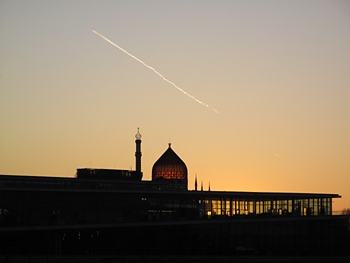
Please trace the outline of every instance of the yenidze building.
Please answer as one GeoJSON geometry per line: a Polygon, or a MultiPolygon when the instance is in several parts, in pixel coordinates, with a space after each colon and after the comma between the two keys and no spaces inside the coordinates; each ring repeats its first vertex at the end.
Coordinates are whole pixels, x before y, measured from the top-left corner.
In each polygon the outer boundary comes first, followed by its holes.
{"type": "Polygon", "coordinates": [[[350,216],[332,215],[333,198],[341,198],[339,194],[307,193],[212,191],[197,188],[197,177],[194,190],[188,191],[188,171],[185,163],[170,145],[154,164],[152,170],[152,181],[142,180],[141,151],[141,133],[136,133],[135,170],[99,169],[83,168],[77,169],[76,178],[68,178],[4,175],[0,175],[0,252],[4,255],[241,255],[245,254],[282,256],[350,256],[350,216]]]}

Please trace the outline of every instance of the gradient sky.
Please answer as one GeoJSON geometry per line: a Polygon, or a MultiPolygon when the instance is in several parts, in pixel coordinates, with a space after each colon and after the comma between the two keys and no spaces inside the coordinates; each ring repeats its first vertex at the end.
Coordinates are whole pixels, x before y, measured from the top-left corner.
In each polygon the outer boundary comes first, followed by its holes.
{"type": "Polygon", "coordinates": [[[135,135],[139,126],[142,137],[142,169],[146,180],[151,179],[151,167],[167,148],[169,140],[174,150],[187,165],[189,172],[189,189],[193,189],[195,174],[207,190],[209,181],[213,190],[306,192],[337,193],[344,197],[335,200],[334,211],[350,206],[350,1],[115,1],[0,1],[0,174],[65,176],[73,177],[77,167],[135,169],[135,135]],[[155,69],[182,89],[210,106],[205,107],[185,95],[140,63],[93,33],[93,28],[155,69]],[[211,108],[219,110],[218,115],[211,108]]]}

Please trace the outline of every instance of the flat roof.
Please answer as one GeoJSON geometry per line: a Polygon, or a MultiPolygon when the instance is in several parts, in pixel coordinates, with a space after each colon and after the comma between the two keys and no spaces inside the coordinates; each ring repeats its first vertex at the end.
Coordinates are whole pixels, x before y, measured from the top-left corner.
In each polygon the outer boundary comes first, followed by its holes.
{"type": "Polygon", "coordinates": [[[197,191],[191,190],[149,189],[148,186],[152,184],[156,186],[159,184],[149,181],[126,181],[104,180],[91,180],[74,178],[35,176],[0,175],[0,189],[4,191],[39,191],[43,192],[47,191],[54,192],[61,192],[102,193],[129,194],[146,195],[149,197],[161,197],[174,196],[186,198],[190,197],[197,198],[218,198],[230,198],[262,200],[277,199],[281,200],[292,199],[329,198],[341,198],[341,195],[328,193],[308,193],[286,192],[259,192],[237,191],[197,191]],[[123,186],[130,186],[126,189],[123,189],[123,186]]]}

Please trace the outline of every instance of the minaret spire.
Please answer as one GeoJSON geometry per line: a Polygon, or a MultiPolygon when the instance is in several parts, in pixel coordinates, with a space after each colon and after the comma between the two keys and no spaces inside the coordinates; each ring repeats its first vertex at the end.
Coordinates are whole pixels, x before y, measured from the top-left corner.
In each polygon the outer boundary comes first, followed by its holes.
{"type": "Polygon", "coordinates": [[[196,173],[195,180],[195,191],[197,191],[197,175],[196,173]]]}
{"type": "Polygon", "coordinates": [[[139,132],[139,127],[137,133],[135,136],[136,140],[135,139],[136,146],[136,150],[135,154],[136,160],[136,172],[140,174],[140,175],[142,179],[141,164],[141,155],[142,157],[141,148],[141,137],[142,137],[140,133],[139,132]]]}

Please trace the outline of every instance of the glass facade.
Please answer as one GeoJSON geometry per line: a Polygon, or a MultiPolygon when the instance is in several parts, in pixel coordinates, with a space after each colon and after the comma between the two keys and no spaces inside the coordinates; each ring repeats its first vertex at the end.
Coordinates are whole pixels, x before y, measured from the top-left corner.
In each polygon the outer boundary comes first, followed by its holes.
{"type": "Polygon", "coordinates": [[[331,207],[332,199],[330,198],[316,198],[294,199],[270,199],[266,200],[237,198],[210,198],[199,201],[200,204],[206,203],[204,214],[208,214],[209,211],[212,216],[223,216],[246,215],[277,215],[281,216],[285,215],[306,216],[315,216],[332,215],[332,205],[331,207]]]}

